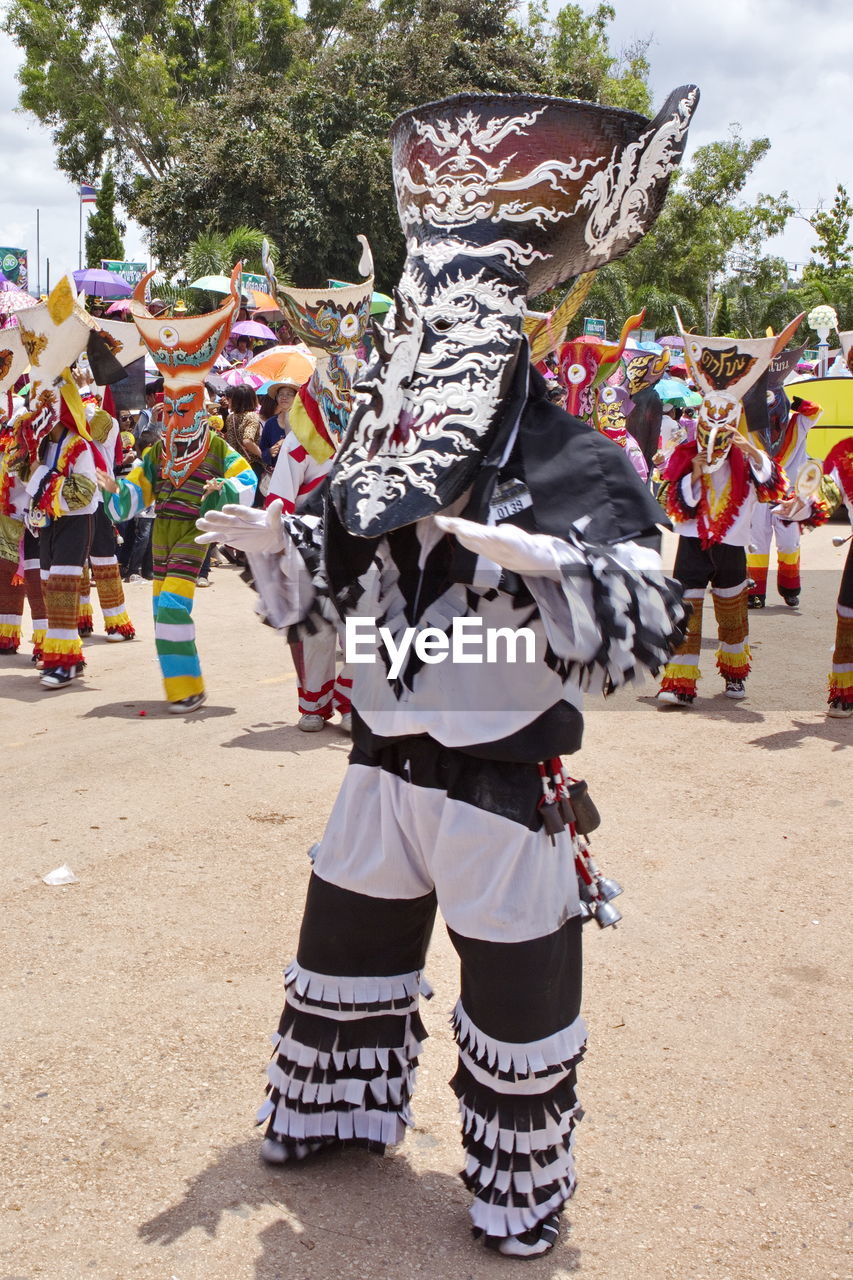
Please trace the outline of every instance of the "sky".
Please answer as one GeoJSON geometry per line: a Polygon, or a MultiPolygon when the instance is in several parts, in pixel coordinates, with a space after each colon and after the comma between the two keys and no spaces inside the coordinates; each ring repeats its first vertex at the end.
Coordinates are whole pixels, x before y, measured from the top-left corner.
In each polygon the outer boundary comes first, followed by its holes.
{"type": "MultiPolygon", "coordinates": [[[[726,136],[731,122],[739,122],[746,138],[768,136],[772,145],[768,156],[757,166],[744,197],[787,190],[793,204],[809,215],[822,200],[828,206],[840,181],[853,193],[853,152],[847,135],[853,112],[853,4],[848,0],[610,0],[617,12],[610,42],[615,51],[639,38],[650,38],[651,83],[656,108],[679,83],[698,83],[702,98],[690,132],[690,149],[726,136]]],[[[74,185],[56,170],[50,132],[16,109],[18,88],[14,73],[22,58],[6,36],[0,35],[0,63],[5,71],[0,83],[0,245],[29,249],[32,287],[36,285],[36,209],[40,209],[41,287],[45,288],[45,259],[50,258],[51,279],[78,265],[78,204],[74,185]]],[[[794,264],[807,262],[815,234],[806,222],[795,217],[768,248],[794,264]]],[[[148,257],[141,229],[129,221],[125,237],[126,258],[141,261],[148,257]]],[[[587,12],[595,8],[595,0],[582,0],[587,12]]],[[[552,13],[561,6],[549,0],[552,13]]]]}

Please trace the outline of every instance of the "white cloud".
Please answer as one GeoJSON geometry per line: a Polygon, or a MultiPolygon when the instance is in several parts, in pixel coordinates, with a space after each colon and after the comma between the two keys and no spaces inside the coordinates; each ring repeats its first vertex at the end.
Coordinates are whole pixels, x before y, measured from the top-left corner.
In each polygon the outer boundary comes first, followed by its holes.
{"type": "MultiPolygon", "coordinates": [[[[745,198],[787,190],[793,204],[810,213],[821,200],[829,205],[839,181],[853,191],[847,123],[853,110],[853,6],[841,0],[691,0],[612,0],[616,12],[612,41],[617,49],[639,38],[653,37],[649,55],[654,101],[659,106],[671,89],[686,81],[700,85],[701,100],[691,128],[689,156],[696,146],[724,138],[731,122],[739,122],[746,138],[768,136],[772,149],[757,167],[744,192],[745,198]]],[[[808,260],[815,235],[805,221],[795,218],[769,248],[794,263],[808,260]]],[[[584,0],[584,9],[595,8],[593,0],[584,0]]],[[[552,13],[561,6],[552,0],[552,13]]]]}
{"type": "MultiPolygon", "coordinates": [[[[730,122],[739,121],[746,137],[769,136],[773,147],[750,181],[745,197],[787,190],[793,202],[808,212],[821,200],[829,204],[839,181],[853,190],[847,122],[853,115],[853,7],[845,0],[677,0],[612,0],[617,11],[612,40],[617,48],[639,38],[654,37],[649,53],[655,102],[659,105],[674,86],[695,81],[703,94],[690,137],[690,148],[725,137],[730,122]]],[[[44,258],[50,257],[52,279],[78,263],[78,205],[74,186],[56,170],[50,133],[28,117],[15,112],[18,88],[14,75],[22,57],[6,37],[0,35],[0,56],[5,73],[0,84],[0,243],[28,248],[35,266],[35,209],[41,209],[42,288],[44,284],[44,258]]],[[[807,260],[814,235],[805,221],[793,219],[771,248],[794,263],[807,260]]],[[[148,259],[140,228],[129,222],[124,242],[128,258],[148,259]]],[[[549,0],[552,13],[560,7],[557,0],[549,0]]],[[[598,0],[582,0],[589,11],[598,0]]]]}

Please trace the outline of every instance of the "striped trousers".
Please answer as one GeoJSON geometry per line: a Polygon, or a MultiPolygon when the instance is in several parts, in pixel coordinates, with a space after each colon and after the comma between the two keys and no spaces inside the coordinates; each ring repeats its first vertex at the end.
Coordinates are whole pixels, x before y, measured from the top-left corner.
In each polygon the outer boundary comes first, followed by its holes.
{"type": "Polygon", "coordinates": [[[198,532],[195,522],[159,517],[155,519],[153,531],[153,608],[155,628],[155,645],[160,664],[167,700],[171,702],[180,701],[194,694],[203,692],[204,686],[196,643],[192,610],[197,579],[207,549],[194,542],[198,532]]]}
{"type": "Polygon", "coordinates": [[[771,544],[775,536],[777,553],[777,588],[780,593],[799,592],[801,588],[800,571],[800,528],[798,522],[784,522],[773,514],[770,504],[756,503],[752,513],[750,535],[752,547],[756,548],[748,553],[747,560],[749,575],[755,582],[752,593],[766,597],[771,544]]]}
{"type": "Polygon", "coordinates": [[[298,682],[298,709],[300,715],[311,714],[320,716],[327,721],[335,711],[342,715],[350,712],[352,680],[346,665],[336,674],[336,665],[338,642],[336,632],[326,629],[313,635],[307,635],[301,641],[289,643],[298,682]]]}
{"type": "Polygon", "coordinates": [[[82,645],[78,631],[79,604],[83,570],[90,549],[92,526],[92,515],[65,515],[39,531],[38,541],[42,588],[47,618],[47,625],[42,654],[45,670],[84,664],[82,645]]]}
{"type": "Polygon", "coordinates": [[[581,1017],[581,929],[572,837],[564,830],[553,845],[539,824],[541,784],[537,766],[476,759],[421,737],[400,740],[373,755],[356,746],[316,857],[295,960],[285,973],[286,1002],[274,1043],[267,1096],[257,1119],[296,1156],[301,1144],[331,1139],[363,1145],[397,1145],[412,1121],[410,1104],[425,1034],[418,999],[431,993],[422,973],[437,907],[441,909],[461,967],[460,995],[451,1018],[459,1058],[451,1086],[458,1100],[466,1164],[461,1179],[473,1195],[473,1224],[492,1236],[519,1235],[562,1207],[574,1189],[573,1133],[579,1114],[574,1075],[586,1041],[581,1017]]]}
{"type": "Polygon", "coordinates": [[[743,547],[719,544],[703,550],[699,538],[680,536],[672,575],[684,587],[684,599],[692,609],[683,643],[673,654],[664,671],[660,690],[695,695],[699,673],[705,589],[710,585],[718,634],[716,665],[724,679],[744,680],[750,671],[751,655],[748,640],[748,591],[746,577],[746,553],[743,547]]]}
{"type": "Polygon", "coordinates": [[[829,678],[829,701],[842,707],[853,707],[853,541],[848,546],[847,557],[842,575],[836,610],[837,615],[836,632],[831,671],[829,678]]]}
{"type": "Polygon", "coordinates": [[[135,630],[127,612],[117,556],[116,529],[105,512],[103,505],[99,505],[93,517],[93,532],[89,558],[82,580],[78,628],[82,636],[91,635],[94,625],[91,597],[91,579],[95,584],[104,620],[105,631],[107,635],[118,633],[130,639],[135,636],[135,630]]]}

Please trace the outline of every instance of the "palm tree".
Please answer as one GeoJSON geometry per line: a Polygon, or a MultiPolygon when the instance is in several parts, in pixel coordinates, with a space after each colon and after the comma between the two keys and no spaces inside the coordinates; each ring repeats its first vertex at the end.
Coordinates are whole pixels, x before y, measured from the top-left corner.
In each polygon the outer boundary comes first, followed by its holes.
{"type": "Polygon", "coordinates": [[[270,244],[270,254],[275,263],[278,251],[263,231],[244,225],[225,233],[210,228],[196,237],[189,246],[184,258],[184,268],[189,281],[206,275],[229,274],[237,262],[242,262],[244,271],[262,274],[261,249],[265,238],[270,244]]]}

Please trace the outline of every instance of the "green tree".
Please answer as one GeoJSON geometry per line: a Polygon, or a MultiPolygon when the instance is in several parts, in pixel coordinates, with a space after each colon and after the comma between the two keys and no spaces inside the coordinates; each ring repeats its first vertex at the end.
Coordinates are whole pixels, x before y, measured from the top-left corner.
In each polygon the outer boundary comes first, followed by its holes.
{"type": "Polygon", "coordinates": [[[91,171],[110,156],[123,204],[148,231],[153,252],[168,269],[179,267],[191,241],[209,231],[222,235],[237,225],[257,226],[281,246],[282,268],[301,284],[353,275],[357,232],[370,236],[381,281],[391,284],[404,257],[390,175],[389,127],[400,110],[461,91],[566,93],[637,108],[648,107],[647,64],[642,44],[615,56],[607,45],[613,7],[603,4],[587,19],[578,5],[565,5],[552,24],[543,9],[532,6],[528,23],[521,23],[514,0],[310,0],[299,17],[293,0],[208,0],[200,11],[195,0],[143,0],[131,7],[109,0],[10,0],[4,25],[25,52],[20,102],[53,130],[60,168],[72,174],[91,171]]]}
{"type": "Polygon", "coordinates": [[[107,168],[102,175],[98,189],[94,212],[89,217],[85,239],[86,261],[89,268],[100,268],[102,259],[115,260],[124,260],[124,247],[122,236],[126,227],[115,218],[115,181],[111,169],[107,168]]]}
{"type": "Polygon", "coordinates": [[[851,221],[853,217],[853,205],[844,186],[839,184],[830,210],[818,209],[810,221],[819,241],[810,249],[817,259],[814,265],[821,275],[832,274],[853,267],[853,245],[849,240],[851,221]]]}
{"type": "MultiPolygon", "coordinates": [[[[780,231],[793,211],[785,192],[777,197],[760,195],[750,203],[740,197],[748,178],[770,146],[768,138],[746,141],[736,126],[727,139],[697,148],[690,165],[674,179],[665,208],[651,232],[624,258],[599,273],[587,303],[587,314],[601,315],[608,319],[608,333],[617,331],[625,317],[646,308],[645,324],[662,334],[671,332],[675,322],[672,308],[677,308],[686,327],[708,333],[713,327],[715,303],[719,289],[729,280],[733,288],[758,272],[766,239],[780,231]],[[607,311],[617,297],[620,309],[615,315],[607,311]],[[613,277],[620,279],[620,290],[614,290],[613,277]]],[[[772,291],[777,292],[781,283],[774,278],[772,291]]]]}

